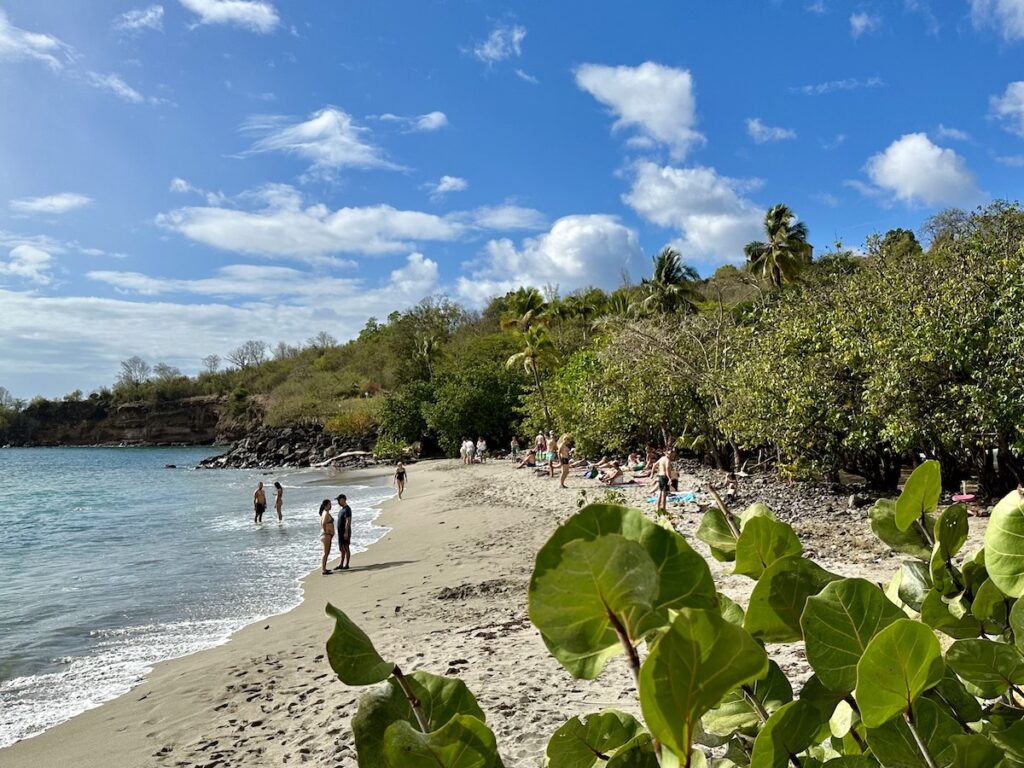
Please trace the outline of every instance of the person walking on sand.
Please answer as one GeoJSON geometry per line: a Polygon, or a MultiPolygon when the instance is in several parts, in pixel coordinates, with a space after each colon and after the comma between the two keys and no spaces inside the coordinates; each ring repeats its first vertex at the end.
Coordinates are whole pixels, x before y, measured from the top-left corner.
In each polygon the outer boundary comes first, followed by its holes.
{"type": "Polygon", "coordinates": [[[397,465],[394,478],[398,493],[398,497],[401,501],[403,494],[406,482],[407,472],[403,463],[400,460],[397,465]]]}
{"type": "Polygon", "coordinates": [[[275,508],[279,522],[283,521],[282,509],[283,505],[283,488],[279,481],[275,481],[274,486],[276,490],[275,508]]]}
{"type": "Polygon", "coordinates": [[[262,523],[262,516],[266,509],[266,495],[262,481],[260,481],[254,493],[253,499],[254,513],[254,523],[262,523]]]}
{"type": "Polygon", "coordinates": [[[351,554],[350,550],[352,517],[352,511],[347,502],[347,495],[339,494],[336,499],[339,506],[338,512],[337,529],[340,553],[339,566],[334,570],[349,570],[351,554]]]}
{"type": "Polygon", "coordinates": [[[658,495],[656,509],[657,514],[667,514],[667,501],[670,485],[670,476],[672,472],[672,460],[674,457],[672,450],[667,450],[657,461],[654,466],[653,473],[657,479],[658,487],[658,495]]]}
{"type": "Polygon", "coordinates": [[[565,481],[569,475],[571,456],[570,456],[572,440],[568,434],[563,434],[558,444],[557,450],[559,461],[561,467],[560,484],[560,488],[567,488],[565,481]]]}
{"type": "Polygon", "coordinates": [[[330,555],[331,545],[335,532],[335,521],[331,513],[331,502],[328,498],[321,502],[319,513],[320,517],[321,534],[320,538],[323,548],[322,552],[321,569],[322,575],[328,575],[332,572],[327,568],[327,562],[330,555]]]}

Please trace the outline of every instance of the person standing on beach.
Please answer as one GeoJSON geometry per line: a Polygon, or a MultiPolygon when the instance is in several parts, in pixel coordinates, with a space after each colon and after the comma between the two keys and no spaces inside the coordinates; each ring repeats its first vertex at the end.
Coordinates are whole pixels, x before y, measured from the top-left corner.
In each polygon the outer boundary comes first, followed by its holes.
{"type": "Polygon", "coordinates": [[[657,479],[658,487],[658,494],[656,510],[657,514],[667,514],[667,501],[670,485],[670,476],[672,472],[672,464],[673,454],[669,449],[660,457],[655,464],[653,473],[657,479]]]}
{"type": "Polygon", "coordinates": [[[275,508],[279,522],[283,521],[282,509],[283,505],[283,488],[279,481],[275,481],[274,486],[276,490],[275,508]]]}
{"type": "Polygon", "coordinates": [[[565,483],[570,471],[571,453],[572,439],[569,435],[565,434],[560,439],[557,449],[559,461],[561,467],[560,484],[560,488],[567,488],[565,483]]]}
{"type": "Polygon", "coordinates": [[[476,450],[477,462],[483,464],[486,460],[486,455],[487,447],[486,442],[482,436],[479,436],[476,445],[476,450]]]}
{"type": "Polygon", "coordinates": [[[397,464],[394,478],[398,492],[398,497],[401,501],[403,494],[406,482],[407,472],[402,461],[397,464]]]}
{"type": "Polygon", "coordinates": [[[260,481],[255,492],[253,497],[254,513],[254,523],[262,523],[262,516],[266,508],[266,495],[262,481],[260,481]]]}
{"type": "Polygon", "coordinates": [[[322,575],[328,575],[332,572],[327,568],[327,562],[330,554],[331,544],[335,531],[335,521],[331,513],[331,502],[328,498],[321,502],[320,509],[321,541],[323,548],[321,567],[322,575]]]}
{"type": "Polygon", "coordinates": [[[511,454],[513,459],[517,459],[520,446],[517,437],[513,436],[510,443],[511,454]]]}
{"type": "Polygon", "coordinates": [[[347,495],[339,494],[336,500],[339,506],[338,512],[337,529],[340,552],[339,566],[334,570],[349,570],[351,555],[350,551],[352,516],[352,511],[347,502],[347,495]]]}

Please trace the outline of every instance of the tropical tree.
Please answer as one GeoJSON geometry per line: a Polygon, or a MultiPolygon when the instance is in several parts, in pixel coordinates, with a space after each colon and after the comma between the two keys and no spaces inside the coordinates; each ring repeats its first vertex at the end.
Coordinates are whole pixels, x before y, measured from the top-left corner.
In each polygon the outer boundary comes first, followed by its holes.
{"type": "Polygon", "coordinates": [[[500,323],[503,330],[513,329],[523,332],[537,324],[545,324],[550,318],[550,305],[538,289],[533,287],[520,287],[515,291],[509,292],[505,298],[506,309],[502,316],[500,323]]]}
{"type": "Polygon", "coordinates": [[[605,310],[609,299],[601,289],[591,288],[581,293],[571,294],[559,302],[556,311],[561,319],[573,319],[581,322],[583,333],[583,341],[587,340],[588,332],[605,310]]]}
{"type": "Polygon", "coordinates": [[[695,293],[694,283],[700,278],[696,270],[683,262],[678,252],[670,247],[666,247],[652,258],[653,268],[651,280],[644,279],[641,283],[647,294],[643,301],[643,309],[647,312],[667,313],[692,310],[695,293]]]}
{"type": "Polygon", "coordinates": [[[806,225],[796,219],[795,215],[789,207],[780,203],[768,210],[765,217],[765,229],[767,240],[750,242],[743,248],[747,259],[747,267],[752,273],[769,281],[772,285],[776,286],[795,281],[802,269],[811,263],[811,245],[807,242],[808,232],[806,225]]]}
{"type": "Polygon", "coordinates": [[[557,351],[546,328],[534,326],[516,334],[522,342],[522,350],[509,357],[506,363],[507,368],[521,366],[529,374],[533,376],[536,389],[541,399],[547,424],[551,425],[551,416],[541,377],[541,371],[554,369],[558,358],[557,351]]]}

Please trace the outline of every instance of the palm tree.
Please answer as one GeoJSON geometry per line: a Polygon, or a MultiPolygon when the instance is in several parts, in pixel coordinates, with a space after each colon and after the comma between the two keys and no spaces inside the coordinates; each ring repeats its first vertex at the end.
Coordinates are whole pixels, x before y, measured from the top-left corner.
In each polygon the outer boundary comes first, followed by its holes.
{"type": "Polygon", "coordinates": [[[523,350],[507,358],[506,366],[510,368],[521,365],[527,373],[532,374],[536,388],[541,398],[546,419],[549,427],[552,421],[540,375],[541,370],[553,368],[557,361],[557,351],[545,327],[533,326],[516,333],[523,343],[523,350]]]}
{"type": "Polygon", "coordinates": [[[549,319],[549,304],[538,289],[531,287],[520,287],[516,291],[510,292],[505,296],[506,308],[500,321],[502,329],[515,329],[522,332],[538,323],[546,323],[549,319]]]}
{"type": "Polygon", "coordinates": [[[688,311],[692,308],[695,295],[694,283],[700,278],[696,270],[682,262],[679,253],[670,247],[665,247],[662,251],[652,258],[653,270],[652,278],[643,280],[641,284],[648,291],[643,303],[644,311],[658,311],[663,313],[679,311],[688,311]]]}
{"type": "Polygon", "coordinates": [[[755,241],[747,244],[744,248],[749,271],[776,286],[795,281],[804,267],[811,263],[812,247],[807,241],[808,231],[804,223],[796,220],[796,216],[788,206],[780,203],[768,210],[765,217],[766,242],[755,241]]]}
{"type": "Polygon", "coordinates": [[[596,319],[605,311],[609,299],[601,289],[591,288],[582,293],[569,295],[557,304],[556,311],[561,319],[576,319],[581,321],[583,330],[583,340],[587,341],[587,331],[594,327],[596,319]]]}

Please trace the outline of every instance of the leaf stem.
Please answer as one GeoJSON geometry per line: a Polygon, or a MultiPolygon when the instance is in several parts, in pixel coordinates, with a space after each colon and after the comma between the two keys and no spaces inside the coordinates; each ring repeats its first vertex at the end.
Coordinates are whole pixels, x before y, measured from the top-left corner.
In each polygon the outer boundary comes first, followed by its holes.
{"type": "MultiPolygon", "coordinates": [[[[637,651],[624,627],[612,610],[605,606],[608,618],[625,652],[627,663],[633,675],[639,699],[639,684],[640,662],[637,651]]],[[[652,745],[659,765],[661,765],[661,758],[662,750],[660,741],[652,736],[652,745]]],[[[686,761],[686,768],[689,768],[690,756],[688,755],[686,761]]]]}
{"type": "Polygon", "coordinates": [[[709,483],[707,489],[709,493],[715,500],[716,504],[722,512],[729,527],[733,535],[738,539],[740,536],[740,531],[735,521],[735,518],[729,510],[715,489],[709,483]]]}
{"type": "Polygon", "coordinates": [[[928,750],[927,746],[917,729],[913,718],[912,711],[908,709],[903,714],[904,719],[928,768],[939,768],[928,750]]]}
{"type": "Polygon", "coordinates": [[[927,519],[923,510],[920,518],[915,521],[916,524],[928,543],[929,547],[934,547],[935,543],[932,534],[928,531],[926,523],[927,519]]]}
{"type": "Polygon", "coordinates": [[[422,709],[421,702],[412,690],[407,679],[397,665],[395,665],[392,674],[398,684],[402,689],[415,715],[420,728],[423,733],[430,733],[429,724],[426,716],[422,709]]]}
{"type": "MultiPolygon", "coordinates": [[[[746,700],[751,706],[763,724],[767,723],[770,715],[749,685],[744,684],[740,688],[746,700]]],[[[789,759],[794,768],[802,768],[801,762],[795,754],[789,753],[789,759]]]]}

